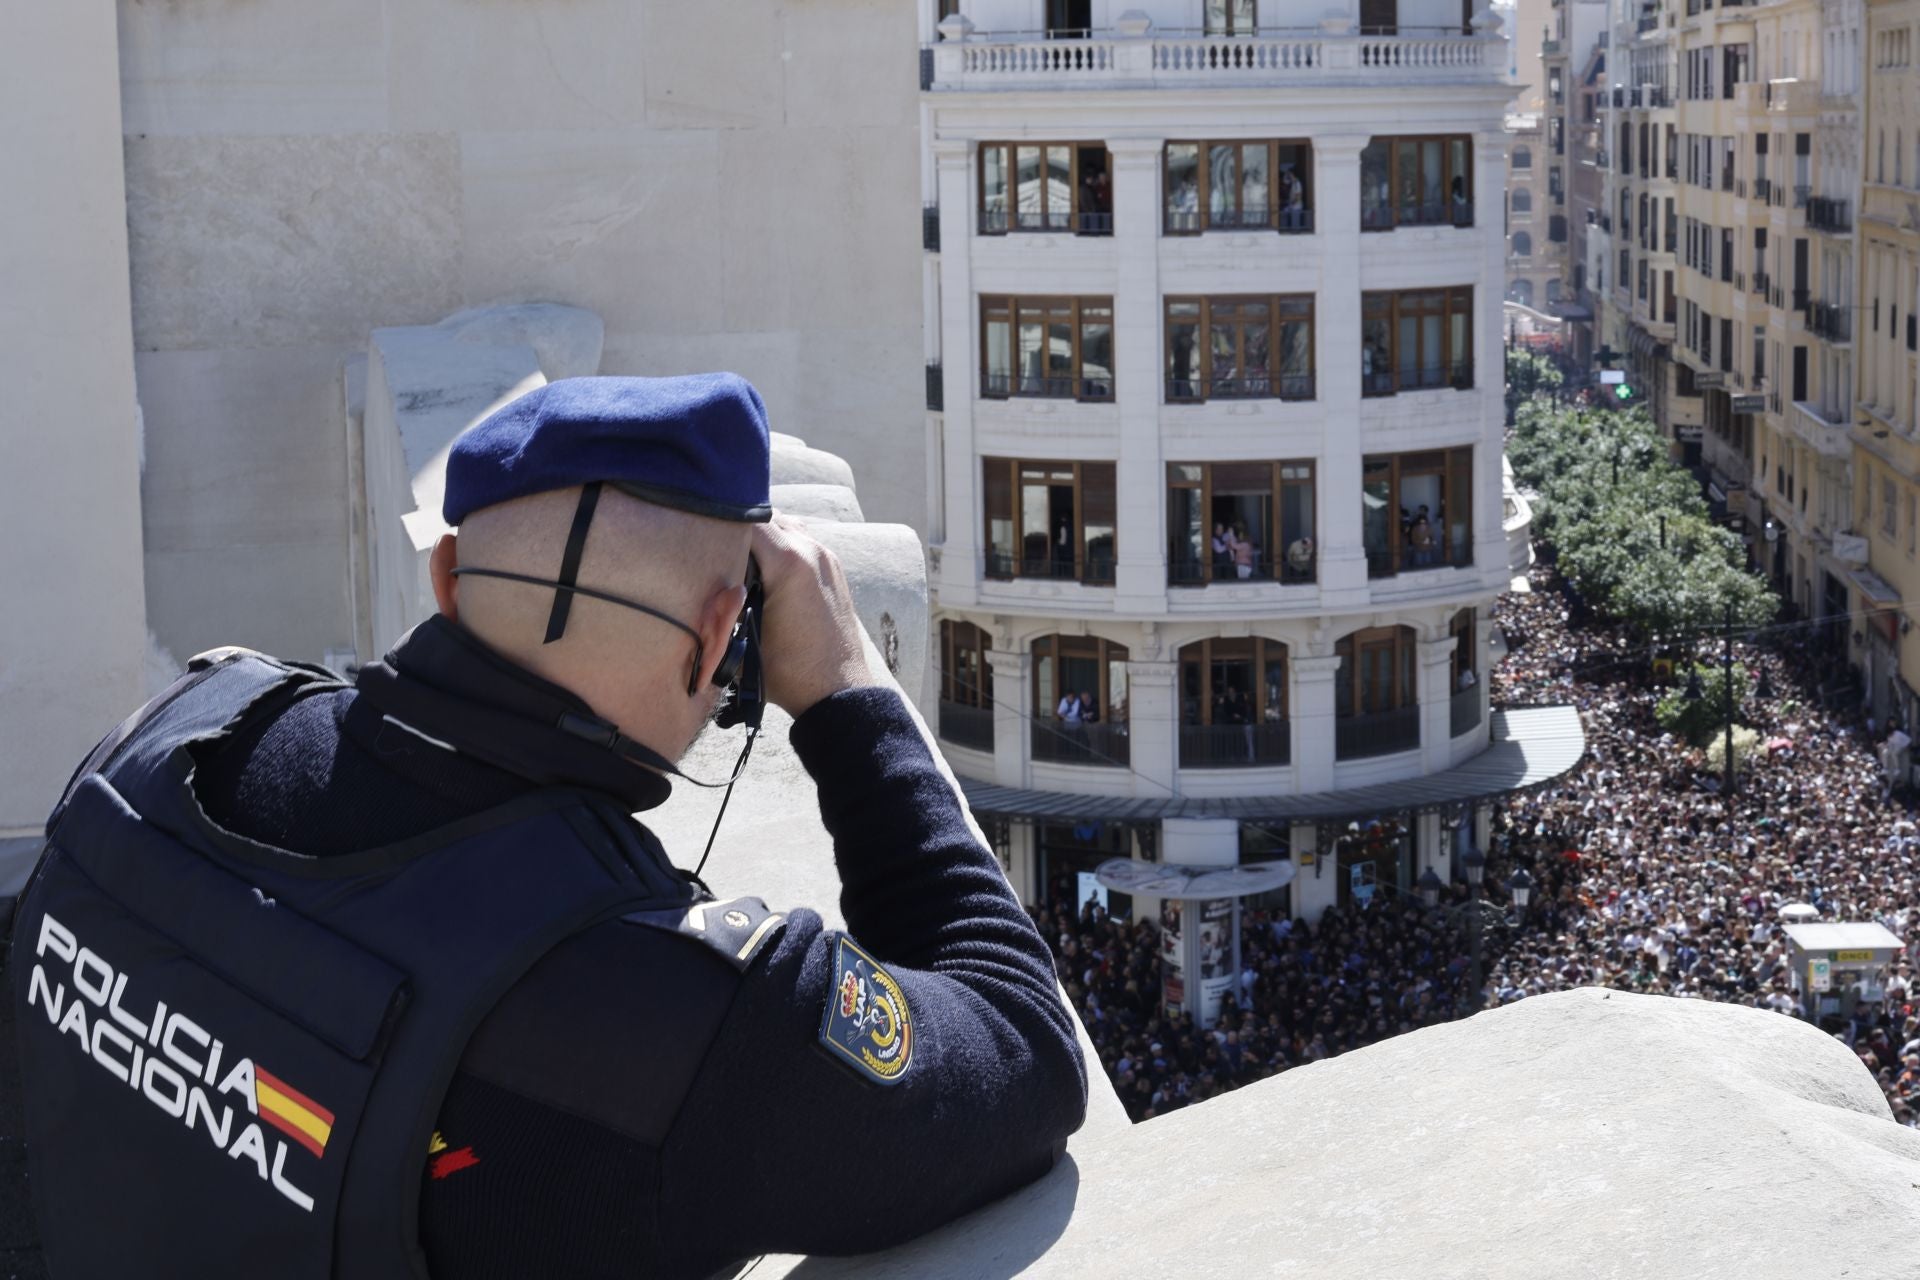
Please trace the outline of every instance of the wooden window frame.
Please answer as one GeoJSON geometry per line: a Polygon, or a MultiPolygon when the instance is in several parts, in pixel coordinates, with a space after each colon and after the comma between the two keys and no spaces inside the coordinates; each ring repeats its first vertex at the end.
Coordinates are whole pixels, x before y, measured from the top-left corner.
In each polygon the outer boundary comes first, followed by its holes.
{"type": "MultiPolygon", "coordinates": [[[[1290,647],[1285,641],[1254,634],[1247,637],[1209,637],[1181,646],[1176,655],[1181,672],[1176,678],[1176,719],[1179,727],[1212,727],[1212,666],[1216,644],[1250,645],[1255,676],[1254,725],[1265,725],[1269,702],[1263,673],[1268,662],[1276,650],[1282,667],[1279,722],[1289,721],[1290,684],[1292,676],[1290,647]],[[1200,677],[1199,720],[1190,722],[1184,718],[1184,669],[1190,661],[1198,663],[1200,677]]],[[[1222,660],[1245,660],[1235,653],[1222,660]]]]}
{"type": "Polygon", "coordinates": [[[960,705],[984,709],[993,708],[993,672],[988,656],[991,646],[991,634],[977,624],[965,620],[943,619],[941,623],[941,699],[960,705]],[[957,656],[961,650],[978,650],[981,679],[979,688],[969,688],[960,680],[957,656]]]}
{"type": "Polygon", "coordinates": [[[1311,138],[1299,137],[1255,138],[1169,139],[1162,147],[1161,230],[1164,236],[1195,236],[1211,230],[1273,230],[1288,234],[1312,232],[1316,173],[1311,138]],[[1244,216],[1244,184],[1237,181],[1233,194],[1234,222],[1217,228],[1213,225],[1210,154],[1214,147],[1244,147],[1265,145],[1268,180],[1268,207],[1263,222],[1250,224],[1244,216]],[[1176,227],[1173,222],[1174,212],[1166,206],[1174,190],[1171,174],[1171,149],[1189,146],[1197,148],[1196,167],[1196,206],[1191,227],[1176,227]],[[1303,184],[1303,217],[1293,224],[1287,218],[1278,191],[1282,149],[1291,147],[1301,152],[1295,167],[1303,184]]]}
{"type": "MultiPolygon", "coordinates": [[[[1441,389],[1470,390],[1475,386],[1474,352],[1476,312],[1474,308],[1474,286],[1468,285],[1389,291],[1367,291],[1362,294],[1362,343],[1366,342],[1366,326],[1370,320],[1385,319],[1387,327],[1386,369],[1367,376],[1363,359],[1363,397],[1374,398],[1396,395],[1404,391],[1441,389]],[[1400,321],[1407,316],[1423,317],[1437,313],[1416,305],[1412,300],[1435,292],[1443,298],[1437,314],[1441,317],[1443,341],[1450,343],[1455,315],[1465,314],[1465,352],[1448,352],[1443,364],[1443,381],[1429,386],[1418,382],[1404,387],[1401,382],[1403,365],[1399,348],[1400,321]]],[[[1423,367],[1416,356],[1415,373],[1423,367]]]]}
{"type": "MultiPolygon", "coordinates": [[[[1167,464],[1168,512],[1172,510],[1172,493],[1178,490],[1196,490],[1200,495],[1200,503],[1208,518],[1203,522],[1203,536],[1210,539],[1214,468],[1220,465],[1269,467],[1270,527],[1262,531],[1264,545],[1271,549],[1272,573],[1259,581],[1284,583],[1288,580],[1283,563],[1288,549],[1281,544],[1286,523],[1285,487],[1297,479],[1286,475],[1290,468],[1304,468],[1312,497],[1313,514],[1312,531],[1307,535],[1316,558],[1301,581],[1315,581],[1317,566],[1319,496],[1316,465],[1312,458],[1279,460],[1230,463],[1208,462],[1172,462],[1167,464]],[[1188,480],[1178,475],[1178,468],[1199,467],[1199,480],[1188,480]]],[[[1168,585],[1179,587],[1203,587],[1215,581],[1239,583],[1238,577],[1216,577],[1210,549],[1203,555],[1201,575],[1195,580],[1176,579],[1176,568],[1169,547],[1168,585]]],[[[1168,529],[1170,540],[1175,531],[1168,529]]]]}
{"type": "Polygon", "coordinates": [[[1023,469],[1071,469],[1073,496],[1073,570],[1070,579],[1088,586],[1113,587],[1113,577],[1090,578],[1086,541],[1088,468],[1107,468],[1113,473],[1114,547],[1113,564],[1117,567],[1119,535],[1117,462],[1105,460],[1079,461],[994,457],[982,457],[982,543],[985,553],[984,576],[997,582],[1034,577],[1057,580],[1054,575],[1024,573],[1027,562],[1021,542],[1021,494],[1023,469]],[[990,531],[994,513],[988,508],[989,494],[988,477],[995,467],[1005,467],[1011,503],[1010,516],[1015,544],[1011,557],[1012,572],[996,572],[990,531]]]}
{"type": "Polygon", "coordinates": [[[1449,633],[1456,641],[1450,666],[1450,693],[1459,691],[1458,683],[1462,670],[1470,670],[1476,675],[1476,682],[1480,675],[1477,652],[1478,614],[1474,608],[1468,607],[1458,611],[1449,622],[1449,633]]]}
{"type": "Polygon", "coordinates": [[[1335,718],[1384,714],[1418,705],[1417,634],[1411,626],[1391,626],[1359,629],[1339,638],[1334,651],[1343,659],[1335,678],[1346,687],[1348,711],[1340,712],[1339,685],[1336,685],[1335,718]],[[1362,710],[1362,652],[1384,644],[1392,645],[1393,706],[1378,710],[1362,710]]]}
{"type": "Polygon", "coordinates": [[[1219,30],[1213,29],[1210,24],[1211,1],[1207,1],[1202,6],[1202,28],[1204,36],[1220,38],[1238,38],[1255,36],[1259,29],[1259,0],[1248,0],[1251,15],[1245,28],[1238,27],[1234,20],[1233,11],[1236,0],[1222,0],[1226,16],[1226,28],[1219,30]]]}
{"type": "Polygon", "coordinates": [[[1214,398],[1212,314],[1215,305],[1267,305],[1269,317],[1268,393],[1262,394],[1224,394],[1221,399],[1275,399],[1287,401],[1311,401],[1317,399],[1317,312],[1315,294],[1254,294],[1170,295],[1163,298],[1163,402],[1167,404],[1199,404],[1214,398]],[[1199,307],[1197,347],[1199,354],[1199,373],[1195,382],[1203,391],[1194,395],[1175,395],[1173,371],[1175,318],[1173,313],[1176,306],[1199,307]],[[1288,375],[1274,367],[1280,352],[1280,329],[1283,323],[1299,321],[1298,313],[1288,316],[1285,308],[1305,306],[1305,322],[1308,328],[1308,371],[1303,375],[1288,375]],[[1287,394],[1286,379],[1305,377],[1305,394],[1287,394]]]}
{"type": "Polygon", "coordinates": [[[1098,148],[1107,153],[1106,172],[1111,180],[1113,165],[1111,154],[1103,142],[1092,140],[1073,141],[1021,139],[1010,141],[985,141],[976,146],[976,233],[985,236],[1002,236],[1015,233],[1110,235],[1112,231],[1112,209],[1105,210],[1104,219],[1097,217],[1098,211],[1081,209],[1082,150],[1098,148]],[[1046,150],[1058,147],[1068,150],[1068,208],[1062,225],[1046,225],[1053,211],[1049,206],[1048,188],[1042,184],[1042,225],[1034,227],[1018,225],[1016,163],[1019,148],[1040,148],[1042,169],[1046,170],[1046,150]],[[1005,223],[1001,228],[990,227],[985,205],[987,156],[990,150],[1000,149],[1007,180],[1005,223]]]}
{"type": "Polygon", "coordinates": [[[1098,671],[1097,697],[1102,723],[1130,723],[1130,693],[1128,701],[1128,720],[1110,720],[1113,707],[1110,674],[1110,663],[1130,661],[1128,647],[1097,635],[1067,635],[1054,633],[1035,638],[1030,644],[1030,685],[1034,703],[1034,720],[1053,721],[1061,691],[1057,686],[1049,699],[1041,699],[1039,683],[1041,657],[1053,658],[1056,687],[1059,683],[1063,649],[1076,650],[1070,656],[1086,658],[1085,648],[1091,646],[1098,671]]]}
{"type": "Polygon", "coordinates": [[[1370,472],[1377,463],[1387,465],[1389,473],[1387,568],[1375,568],[1375,551],[1365,545],[1364,504],[1362,518],[1363,553],[1367,554],[1370,578],[1394,577],[1403,572],[1458,567],[1454,563],[1447,514],[1458,510],[1459,496],[1454,491],[1455,476],[1466,475],[1465,507],[1468,536],[1465,565],[1473,564],[1474,446],[1463,445],[1399,453],[1362,455],[1362,503],[1370,472]],[[1399,515],[1405,477],[1438,474],[1441,487],[1441,511],[1432,514],[1439,525],[1436,559],[1430,564],[1412,565],[1405,562],[1410,548],[1403,546],[1399,515]],[[1428,460],[1438,459],[1437,467],[1428,460]]]}
{"type": "MultiPolygon", "coordinates": [[[[1014,398],[1067,399],[1090,403],[1110,403],[1115,399],[1113,368],[1107,368],[1106,394],[1088,394],[1089,382],[1083,364],[1085,330],[1091,322],[1086,312],[1104,310],[1111,344],[1114,316],[1112,297],[1044,295],[990,295],[979,296],[978,318],[981,359],[980,374],[980,398],[997,400],[1014,398]],[[1022,376],[1018,368],[1018,340],[1022,312],[1040,312],[1043,317],[1062,307],[1071,308],[1072,371],[1069,377],[1071,394],[1059,395],[1019,390],[1022,376]],[[1007,349],[1011,368],[1003,375],[1006,389],[995,389],[991,380],[996,376],[989,367],[990,351],[990,312],[1004,307],[1008,329],[1007,349]]],[[[1050,375],[1043,375],[1043,381],[1050,381],[1050,375]]]]}
{"type": "MultiPolygon", "coordinates": [[[[1386,232],[1405,226],[1449,226],[1469,228],[1476,224],[1473,139],[1469,134],[1373,135],[1362,152],[1361,231],[1366,232],[1386,232]],[[1403,221],[1400,213],[1401,202],[1394,198],[1393,185],[1398,173],[1401,148],[1409,146],[1416,148],[1437,142],[1441,145],[1442,164],[1440,217],[1419,217],[1403,221]],[[1387,197],[1383,214],[1368,215],[1365,194],[1365,151],[1378,143],[1387,145],[1387,197]],[[1467,198],[1465,220],[1460,219],[1452,205],[1451,194],[1455,178],[1462,179],[1467,198]],[[1465,158],[1463,171],[1456,171],[1454,163],[1455,144],[1460,144],[1465,158]]],[[[1549,196],[1557,193],[1556,169],[1549,169],[1549,196]]]]}

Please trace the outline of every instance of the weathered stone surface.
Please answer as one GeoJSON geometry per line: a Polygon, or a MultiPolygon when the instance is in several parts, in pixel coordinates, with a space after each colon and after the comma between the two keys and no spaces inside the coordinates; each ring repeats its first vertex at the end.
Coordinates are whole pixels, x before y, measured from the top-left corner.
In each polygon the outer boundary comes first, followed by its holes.
{"type": "Polygon", "coordinates": [[[855,484],[852,469],[846,461],[837,455],[809,447],[774,449],[771,460],[771,482],[776,485],[806,484],[811,485],[835,485],[851,489],[855,484]]]}
{"type": "Polygon", "coordinates": [[[541,369],[548,381],[597,374],[604,346],[604,326],[598,314],[584,308],[554,303],[531,302],[462,309],[434,326],[461,342],[492,346],[529,345],[536,354],[541,369]]]}
{"type": "Polygon", "coordinates": [[[865,520],[857,496],[852,489],[843,486],[824,484],[775,484],[771,490],[771,499],[776,511],[817,520],[846,523],[861,523],[865,520]]]}
{"type": "Polygon", "coordinates": [[[926,691],[929,617],[924,552],[914,531],[902,525],[852,524],[812,521],[808,531],[837,556],[850,582],[860,582],[855,601],[862,623],[879,650],[888,672],[923,712],[933,708],[926,691]]]}
{"type": "Polygon", "coordinates": [[[817,1280],[854,1278],[1273,1276],[1450,1278],[1778,1280],[1904,1280],[1914,1274],[1911,1243],[1920,1227],[1920,1133],[1894,1125],[1875,1082],[1844,1046],[1801,1021],[1749,1008],[1589,989],[1539,997],[1308,1066],[1139,1126],[1076,1140],[1068,1160],[1037,1186],[901,1249],[863,1259],[786,1261],[771,1272],[817,1280]]]}
{"type": "Polygon", "coordinates": [[[138,349],[255,348],[300,344],[354,344],[374,326],[430,322],[460,304],[460,146],[451,134],[342,134],[331,136],[127,137],[125,153],[135,344],[138,349]]]}

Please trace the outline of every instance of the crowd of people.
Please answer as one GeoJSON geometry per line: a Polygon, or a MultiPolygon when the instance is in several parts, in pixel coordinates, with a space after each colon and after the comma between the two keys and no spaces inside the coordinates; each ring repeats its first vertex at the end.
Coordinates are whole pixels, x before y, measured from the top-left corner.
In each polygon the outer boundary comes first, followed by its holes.
{"type": "Polygon", "coordinates": [[[1130,1116],[1143,1120],[1298,1065],[1528,995],[1587,986],[1736,1002],[1801,1017],[1802,1001],[1791,980],[1780,908],[1807,903],[1826,921],[1877,921],[1908,942],[1880,999],[1822,1019],[1822,1026],[1849,1044],[1881,1085],[1897,1122],[1920,1128],[1920,843],[1910,797],[1889,790],[1875,753],[1883,733],[1851,700],[1824,706],[1817,629],[1785,624],[1737,653],[1750,678],[1738,718],[1772,747],[1746,761],[1730,805],[1703,754],[1661,731],[1653,707],[1669,687],[1657,681],[1649,658],[1606,630],[1569,625],[1568,605],[1550,566],[1533,570],[1533,592],[1504,596],[1496,612],[1509,652],[1491,673],[1493,705],[1572,704],[1580,709],[1589,748],[1580,766],[1551,786],[1497,804],[1485,882],[1506,916],[1484,933],[1483,988],[1475,993],[1465,931],[1449,913],[1397,892],[1329,909],[1314,923],[1253,909],[1243,917],[1241,973],[1211,1029],[1164,1008],[1157,920],[1119,921],[1066,889],[1033,915],[1055,949],[1059,973],[1130,1116]],[[1513,908],[1502,885],[1522,866],[1534,880],[1528,910],[1513,908]],[[1775,695],[1763,702],[1750,689],[1763,668],[1775,695]]]}

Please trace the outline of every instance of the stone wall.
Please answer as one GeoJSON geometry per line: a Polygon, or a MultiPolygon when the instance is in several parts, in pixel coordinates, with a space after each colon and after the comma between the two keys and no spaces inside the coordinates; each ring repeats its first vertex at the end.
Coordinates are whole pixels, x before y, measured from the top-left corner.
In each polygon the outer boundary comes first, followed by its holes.
{"type": "Polygon", "coordinates": [[[9,8],[7,36],[0,43],[0,121],[5,121],[5,182],[0,184],[0,362],[7,384],[0,409],[0,706],[0,894],[8,893],[22,866],[9,841],[37,833],[68,774],[91,745],[142,700],[147,643],[139,507],[140,432],[129,331],[127,265],[114,30],[109,12],[96,5],[32,0],[9,8]]]}
{"type": "Polygon", "coordinates": [[[176,654],[237,642],[304,659],[354,644],[347,402],[341,373],[377,327],[428,325],[463,307],[544,300],[588,308],[606,320],[602,372],[658,374],[730,367],[760,387],[775,425],[855,461],[868,516],[922,526],[924,501],[916,12],[885,0],[840,0],[800,6],[733,0],[720,11],[670,0],[540,0],[493,6],[458,0],[340,0],[322,7],[285,0],[120,0],[119,17],[135,347],[151,446],[145,487],[148,580],[158,635],[176,654]]]}

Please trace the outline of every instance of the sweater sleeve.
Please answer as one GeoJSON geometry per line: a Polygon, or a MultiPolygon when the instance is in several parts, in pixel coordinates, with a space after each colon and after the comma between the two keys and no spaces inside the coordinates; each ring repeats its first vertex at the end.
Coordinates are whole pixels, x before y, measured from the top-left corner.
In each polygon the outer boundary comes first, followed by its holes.
{"type": "Polygon", "coordinates": [[[700,1274],[730,1261],[766,1252],[845,1254],[879,1249],[913,1237],[1045,1174],[1085,1116],[1087,1077],[1070,1016],[1059,998],[1048,950],[1008,886],[991,852],[971,833],[956,795],[895,691],[863,688],[828,697],[795,722],[790,741],[816,782],[824,822],[833,839],[848,935],[897,985],[911,1031],[909,1061],[889,1082],[822,1044],[822,1025],[845,953],[813,912],[793,912],[780,939],[748,971],[660,1153],[658,1249],[667,1274],[700,1274]]]}

